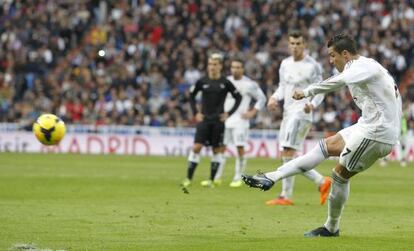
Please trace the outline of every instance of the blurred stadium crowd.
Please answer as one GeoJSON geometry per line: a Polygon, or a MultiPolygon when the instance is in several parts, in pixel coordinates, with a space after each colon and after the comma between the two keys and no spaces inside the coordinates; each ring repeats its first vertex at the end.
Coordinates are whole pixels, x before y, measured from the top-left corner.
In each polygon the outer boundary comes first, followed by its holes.
{"type": "MultiPolygon", "coordinates": [[[[212,51],[222,51],[227,58],[242,54],[245,59],[246,74],[256,80],[269,97],[277,87],[279,63],[288,55],[286,35],[289,29],[298,27],[308,35],[309,54],[319,61],[323,66],[325,78],[335,73],[329,62],[325,45],[328,38],[335,33],[345,30],[355,36],[359,44],[360,53],[379,60],[391,73],[399,83],[409,87],[414,81],[410,69],[414,63],[414,3],[408,0],[390,1],[383,0],[351,1],[260,1],[158,0],[81,1],[49,0],[2,0],[0,6],[0,122],[18,122],[29,125],[42,112],[55,113],[69,123],[86,124],[115,124],[161,126],[189,126],[193,125],[188,99],[189,87],[205,73],[207,55],[212,51]]],[[[346,90],[328,95],[315,116],[315,131],[334,131],[356,122],[359,113],[346,90]]],[[[261,112],[252,124],[257,128],[278,128],[282,113],[281,109],[275,114],[261,112]]],[[[406,114],[413,130],[414,98],[409,91],[403,91],[406,114]]],[[[226,61],[226,75],[229,69],[226,61]]]]}

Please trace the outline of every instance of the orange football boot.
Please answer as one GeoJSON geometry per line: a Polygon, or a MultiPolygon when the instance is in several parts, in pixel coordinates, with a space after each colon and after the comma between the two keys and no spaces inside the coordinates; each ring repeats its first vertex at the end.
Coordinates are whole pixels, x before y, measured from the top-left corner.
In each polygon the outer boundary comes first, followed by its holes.
{"type": "Polygon", "coordinates": [[[324,177],[324,182],[319,186],[320,198],[320,204],[323,205],[324,205],[328,197],[330,192],[331,183],[331,178],[329,177],[324,177]]]}
{"type": "Polygon", "coordinates": [[[266,202],[266,205],[278,205],[287,206],[294,205],[293,201],[289,199],[285,198],[281,196],[280,195],[277,199],[273,199],[266,202]]]}

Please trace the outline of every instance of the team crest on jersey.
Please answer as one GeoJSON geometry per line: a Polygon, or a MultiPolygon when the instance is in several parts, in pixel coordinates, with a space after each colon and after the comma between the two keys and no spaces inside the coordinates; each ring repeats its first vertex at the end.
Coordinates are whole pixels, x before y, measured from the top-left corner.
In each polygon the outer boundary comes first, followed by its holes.
{"type": "Polygon", "coordinates": [[[225,85],[224,84],[220,84],[221,89],[224,89],[225,87],[225,85]]]}
{"type": "Polygon", "coordinates": [[[203,89],[206,89],[210,86],[208,84],[204,84],[203,87],[203,89]]]}

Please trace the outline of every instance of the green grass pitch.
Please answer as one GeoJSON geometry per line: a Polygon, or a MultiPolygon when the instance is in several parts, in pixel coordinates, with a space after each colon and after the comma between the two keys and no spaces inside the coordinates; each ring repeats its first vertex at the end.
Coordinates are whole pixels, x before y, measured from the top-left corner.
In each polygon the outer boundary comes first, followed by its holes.
{"type": "MultiPolygon", "coordinates": [[[[225,172],[224,185],[211,189],[200,187],[199,182],[209,175],[209,160],[204,158],[195,174],[195,180],[187,195],[178,185],[186,174],[186,159],[170,157],[117,156],[17,154],[0,153],[0,250],[20,250],[23,244],[41,249],[62,250],[300,250],[414,250],[414,165],[402,168],[395,162],[384,168],[375,165],[365,172],[353,178],[351,185],[351,193],[342,218],[340,238],[304,238],[303,233],[324,223],[328,206],[320,206],[316,186],[302,177],[297,177],[294,195],[295,207],[269,207],[263,203],[281,191],[278,183],[271,191],[263,192],[245,187],[234,189],[228,187],[233,171],[234,160],[229,160],[225,172]]],[[[248,174],[260,169],[264,171],[273,170],[281,161],[266,159],[248,159],[248,174]]],[[[335,162],[326,160],[317,170],[328,176],[335,162]]]]}

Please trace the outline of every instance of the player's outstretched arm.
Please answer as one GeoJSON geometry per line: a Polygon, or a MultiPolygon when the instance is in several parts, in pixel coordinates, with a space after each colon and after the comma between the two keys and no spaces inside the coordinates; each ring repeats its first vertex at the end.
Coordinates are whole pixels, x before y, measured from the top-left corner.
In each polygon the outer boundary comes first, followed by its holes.
{"type": "Polygon", "coordinates": [[[314,96],[321,93],[326,93],[334,91],[346,85],[353,84],[364,83],[367,79],[371,78],[375,71],[371,69],[362,67],[357,67],[349,68],[349,67],[344,69],[344,71],[321,82],[312,84],[303,90],[305,97],[314,96]]]}
{"type": "Polygon", "coordinates": [[[301,95],[303,95],[303,97],[299,98],[299,93],[296,94],[296,98],[295,97],[295,92],[293,97],[294,99],[301,99],[305,97],[316,96],[314,95],[321,94],[331,92],[336,90],[344,86],[345,86],[346,83],[343,78],[343,73],[337,75],[327,79],[321,82],[312,84],[310,85],[305,89],[300,91],[301,95]]]}

